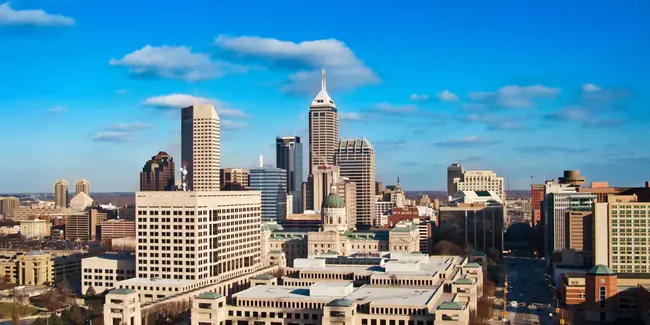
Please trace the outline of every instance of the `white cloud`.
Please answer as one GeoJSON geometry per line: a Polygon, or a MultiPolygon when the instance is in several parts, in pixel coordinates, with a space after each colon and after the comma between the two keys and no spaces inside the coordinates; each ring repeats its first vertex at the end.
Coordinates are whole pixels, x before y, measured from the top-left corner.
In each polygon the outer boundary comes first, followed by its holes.
{"type": "Polygon", "coordinates": [[[122,143],[130,141],[132,133],[124,131],[106,131],[102,132],[99,132],[93,135],[92,140],[100,142],[115,142],[122,143]]]}
{"type": "Polygon", "coordinates": [[[443,90],[443,91],[437,94],[438,99],[442,101],[458,101],[458,99],[459,99],[457,95],[453,93],[448,90],[443,90]]]}
{"type": "Polygon", "coordinates": [[[49,109],[48,108],[48,112],[53,113],[61,113],[67,110],[67,108],[68,107],[59,105],[54,107],[53,107],[49,109]]]}
{"type": "Polygon", "coordinates": [[[582,89],[583,92],[596,92],[601,90],[602,89],[598,86],[594,84],[584,84],[581,89],[582,89]]]}
{"type": "Polygon", "coordinates": [[[221,61],[213,61],[208,54],[202,53],[193,53],[190,48],[183,46],[170,46],[164,45],[159,47],[147,46],[126,55],[121,59],[110,59],[109,64],[115,66],[124,66],[129,68],[129,72],[134,75],[144,77],[153,76],[172,79],[182,79],[188,81],[196,81],[217,78],[229,73],[243,73],[249,70],[245,67],[221,61]]]}
{"type": "Polygon", "coordinates": [[[169,95],[157,96],[148,98],[144,101],[143,106],[155,107],[162,109],[178,109],[197,104],[210,104],[214,106],[220,116],[227,117],[246,117],[249,115],[238,109],[228,107],[226,104],[216,99],[201,97],[197,97],[184,94],[171,94],[169,95]]]}
{"type": "Polygon", "coordinates": [[[10,2],[0,4],[0,25],[27,26],[71,26],[75,25],[75,20],[72,18],[60,15],[53,14],[49,14],[42,10],[15,10],[10,7],[10,2]]]}
{"type": "Polygon", "coordinates": [[[363,63],[345,43],[335,39],[330,39],[298,42],[282,41],[277,39],[245,36],[241,37],[233,37],[225,35],[220,35],[215,39],[215,44],[223,49],[247,56],[254,57],[268,61],[273,64],[297,69],[298,71],[290,75],[281,88],[282,92],[313,95],[320,88],[321,67],[327,68],[328,89],[353,89],[364,85],[380,83],[380,79],[372,70],[363,63]]]}
{"type": "Polygon", "coordinates": [[[149,126],[151,125],[139,122],[135,122],[133,123],[120,123],[109,125],[106,129],[111,131],[124,132],[131,132],[147,128],[151,127],[149,126]]]}
{"type": "Polygon", "coordinates": [[[343,113],[339,113],[339,118],[343,120],[357,121],[362,119],[362,115],[356,112],[341,112],[343,113]]]}
{"type": "Polygon", "coordinates": [[[419,95],[415,93],[411,95],[410,98],[411,101],[427,101],[429,98],[430,97],[426,94],[421,94],[419,95]]]}
{"type": "Polygon", "coordinates": [[[534,99],[543,98],[554,98],[559,94],[560,90],[559,88],[553,88],[540,85],[528,86],[524,86],[508,85],[510,86],[505,86],[494,92],[469,92],[468,96],[470,100],[501,106],[508,108],[528,108],[533,106],[534,99]]]}
{"type": "Polygon", "coordinates": [[[443,140],[435,142],[434,145],[445,147],[466,147],[478,145],[485,145],[497,143],[491,140],[485,139],[480,138],[476,136],[469,136],[458,139],[443,140]]]}
{"type": "Polygon", "coordinates": [[[379,103],[376,107],[377,110],[382,112],[389,113],[407,113],[412,112],[416,110],[416,106],[414,105],[408,105],[394,106],[388,103],[379,103]]]}
{"type": "Polygon", "coordinates": [[[579,107],[567,107],[552,113],[544,115],[543,117],[548,120],[588,120],[591,116],[590,112],[583,108],[579,107]]]}

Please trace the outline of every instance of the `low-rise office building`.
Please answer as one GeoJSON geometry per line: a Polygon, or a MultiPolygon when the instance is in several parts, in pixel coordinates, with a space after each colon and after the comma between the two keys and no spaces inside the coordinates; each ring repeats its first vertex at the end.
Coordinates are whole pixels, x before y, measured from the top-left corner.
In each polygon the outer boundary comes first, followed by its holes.
{"type": "Polygon", "coordinates": [[[86,294],[92,286],[94,293],[99,294],[107,290],[113,289],[117,287],[117,282],[135,277],[135,263],[135,256],[130,254],[105,254],[100,256],[84,258],[81,265],[82,271],[82,283],[81,290],[82,294],[86,294]]]}

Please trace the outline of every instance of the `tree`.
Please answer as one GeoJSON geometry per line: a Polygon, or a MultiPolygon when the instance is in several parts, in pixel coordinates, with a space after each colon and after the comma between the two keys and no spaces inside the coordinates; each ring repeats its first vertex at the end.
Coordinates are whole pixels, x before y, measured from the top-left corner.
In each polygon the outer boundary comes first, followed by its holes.
{"type": "Polygon", "coordinates": [[[478,319],[483,320],[491,319],[493,315],[494,311],[494,309],[493,302],[489,299],[484,297],[480,297],[477,303],[477,310],[476,315],[478,319]]]}
{"type": "Polygon", "coordinates": [[[46,320],[43,318],[38,318],[31,324],[34,325],[48,325],[46,320]]]}
{"type": "Polygon", "coordinates": [[[490,279],[488,277],[484,277],[483,282],[483,296],[486,297],[492,297],[496,295],[496,286],[494,282],[490,279]]]}
{"type": "Polygon", "coordinates": [[[60,316],[55,315],[57,314],[52,314],[47,321],[48,325],[64,325],[64,323],[60,316]]]}
{"type": "Polygon", "coordinates": [[[91,286],[87,289],[86,294],[86,296],[95,296],[96,294],[95,289],[91,286]]]}
{"type": "Polygon", "coordinates": [[[17,303],[14,302],[13,306],[11,322],[12,325],[20,325],[20,314],[19,312],[17,303]]]}

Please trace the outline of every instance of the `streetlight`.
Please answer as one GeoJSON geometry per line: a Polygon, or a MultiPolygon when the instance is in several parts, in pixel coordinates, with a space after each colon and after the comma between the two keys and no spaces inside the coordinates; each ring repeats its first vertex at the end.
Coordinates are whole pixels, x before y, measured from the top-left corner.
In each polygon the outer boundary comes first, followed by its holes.
{"type": "MultiPolygon", "coordinates": [[[[554,295],[556,302],[556,311],[555,309],[556,314],[560,313],[560,324],[563,325],[565,324],[565,321],[563,315],[563,311],[559,306],[559,295],[555,286],[551,285],[548,286],[553,289],[554,295]]],[[[549,314],[552,315],[552,313],[549,314]]]]}

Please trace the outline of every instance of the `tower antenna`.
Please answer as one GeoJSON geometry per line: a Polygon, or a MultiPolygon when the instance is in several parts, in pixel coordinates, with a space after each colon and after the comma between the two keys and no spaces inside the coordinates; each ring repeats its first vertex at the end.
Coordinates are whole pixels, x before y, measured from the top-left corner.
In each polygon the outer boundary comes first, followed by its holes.
{"type": "Polygon", "coordinates": [[[322,75],[321,78],[322,86],[322,90],[325,91],[326,89],[326,71],[324,67],[322,67],[321,70],[322,75]]]}

